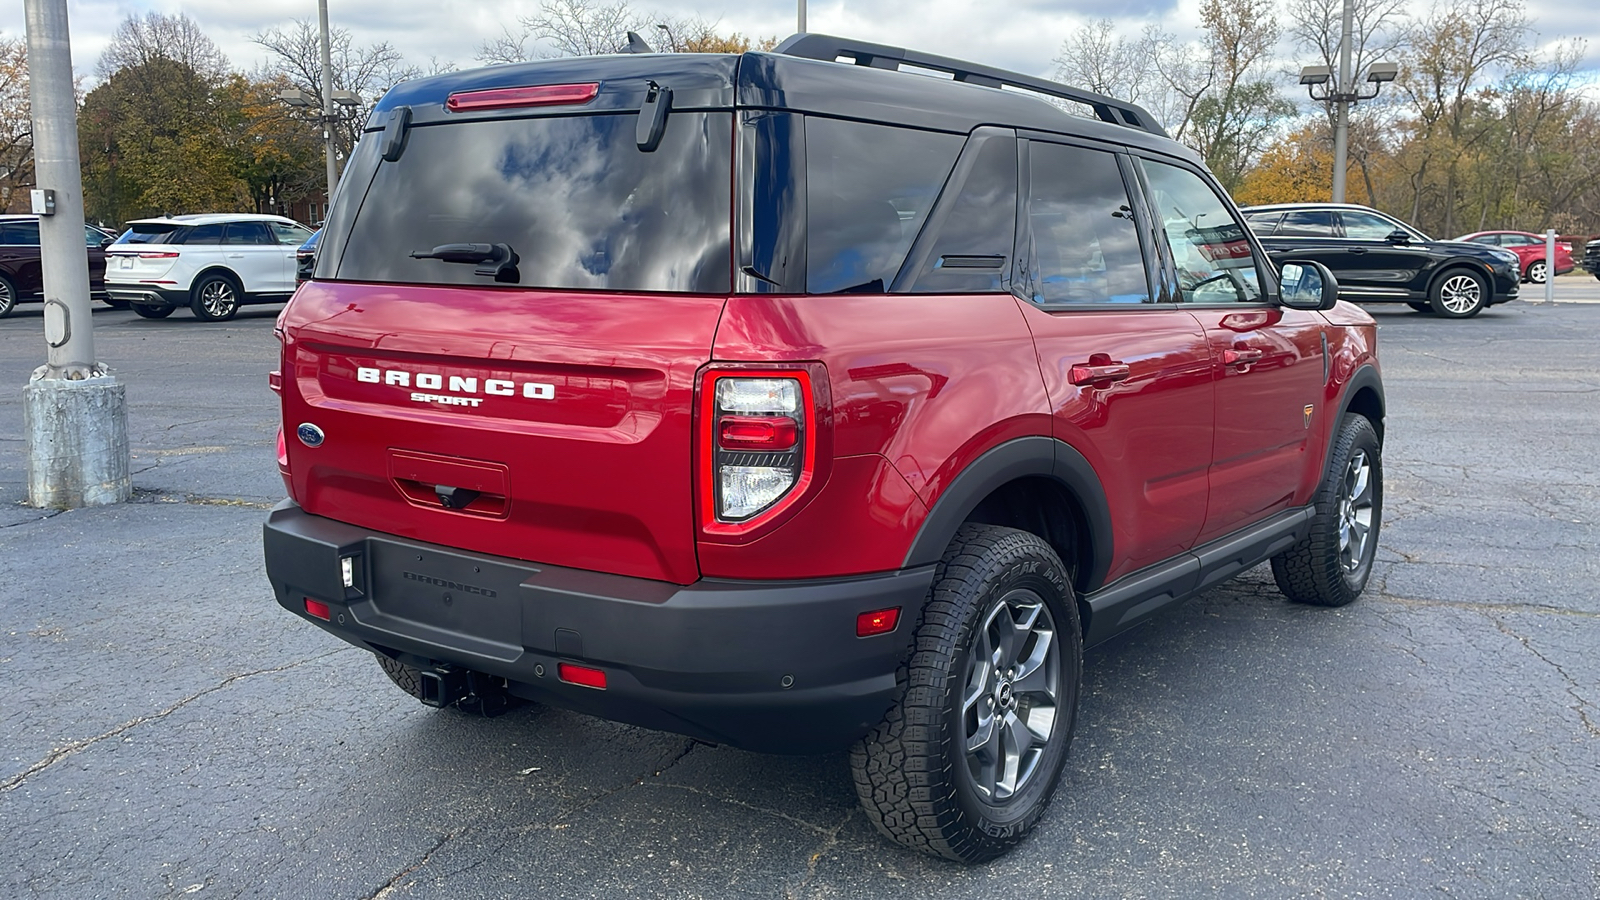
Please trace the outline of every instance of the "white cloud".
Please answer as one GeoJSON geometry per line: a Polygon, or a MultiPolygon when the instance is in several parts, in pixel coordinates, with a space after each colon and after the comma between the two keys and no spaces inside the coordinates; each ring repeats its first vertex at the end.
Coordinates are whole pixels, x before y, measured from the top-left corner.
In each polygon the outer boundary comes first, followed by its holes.
{"type": "MultiPolygon", "coordinates": [[[[1182,35],[1196,32],[1198,0],[1129,0],[1111,9],[1098,0],[1012,0],[1003,3],[972,0],[809,0],[809,30],[905,46],[1049,77],[1062,41],[1085,22],[1110,14],[1131,35],[1151,21],[1182,35]]],[[[478,44],[499,34],[500,28],[537,9],[537,0],[480,3],[473,0],[330,0],[331,23],[351,30],[360,44],[389,40],[413,63],[425,64],[431,56],[472,68],[478,44]]],[[[92,77],[98,57],[125,16],[151,11],[187,13],[224,50],[236,68],[251,69],[266,56],[250,39],[259,31],[317,15],[316,2],[307,0],[69,0],[75,67],[79,74],[92,77]]],[[[648,0],[633,0],[638,9],[676,17],[695,15],[749,36],[786,36],[795,30],[795,4],[789,0],[710,0],[694,5],[648,0]]],[[[1581,13],[1567,0],[1530,0],[1528,11],[1543,42],[1573,37],[1588,38],[1586,65],[1600,77],[1600,16],[1581,13]]],[[[14,0],[0,7],[0,32],[19,36],[24,28],[22,4],[14,0]]],[[[1427,6],[1422,0],[1412,0],[1417,13],[1427,6]]],[[[1284,71],[1294,67],[1293,60],[1284,59],[1284,71]]]]}

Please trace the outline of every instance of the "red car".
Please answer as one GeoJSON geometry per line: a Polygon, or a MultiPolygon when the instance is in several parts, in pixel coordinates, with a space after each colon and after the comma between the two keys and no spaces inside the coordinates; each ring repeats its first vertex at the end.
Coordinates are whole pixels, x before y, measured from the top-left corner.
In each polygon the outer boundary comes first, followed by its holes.
{"type": "MultiPolygon", "coordinates": [[[[1512,251],[1519,257],[1523,281],[1542,284],[1546,279],[1546,240],[1544,236],[1523,231],[1484,231],[1457,237],[1456,241],[1482,244],[1499,247],[1512,251]]],[[[1575,264],[1569,247],[1566,243],[1558,241],[1555,246],[1556,275],[1560,275],[1574,270],[1575,264]]]]}
{"type": "Polygon", "coordinates": [[[281,313],[279,466],[289,494],[264,525],[266,573],[283,608],[374,655],[391,681],[424,704],[494,715],[525,699],[752,750],[786,753],[850,752],[851,777],[870,822],[904,845],[969,863],[995,858],[1033,827],[1062,774],[1083,689],[1084,651],[1265,560],[1287,598],[1328,607],[1353,602],[1371,573],[1381,524],[1384,406],[1373,318],[1339,299],[1333,275],[1318,261],[1273,264],[1203,163],[1135,106],[1023,75],[898,48],[798,34],[770,53],[586,56],[414,79],[388,92],[355,149],[307,281],[281,313]],[[1095,122],[1001,84],[1091,105],[1095,122]],[[886,71],[903,62],[950,79],[886,71]]]}

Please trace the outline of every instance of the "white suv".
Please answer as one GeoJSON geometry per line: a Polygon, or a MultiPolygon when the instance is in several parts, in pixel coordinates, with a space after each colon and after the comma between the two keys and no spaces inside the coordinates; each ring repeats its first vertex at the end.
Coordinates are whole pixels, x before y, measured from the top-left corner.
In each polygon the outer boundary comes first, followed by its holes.
{"type": "Polygon", "coordinates": [[[242,303],[286,301],[296,287],[296,250],[313,231],[285,217],[251,214],[202,214],[145,219],[130,222],[128,229],[106,251],[106,293],[112,301],[127,301],[141,317],[164,318],[180,306],[188,306],[199,320],[222,321],[233,317],[242,303]]]}

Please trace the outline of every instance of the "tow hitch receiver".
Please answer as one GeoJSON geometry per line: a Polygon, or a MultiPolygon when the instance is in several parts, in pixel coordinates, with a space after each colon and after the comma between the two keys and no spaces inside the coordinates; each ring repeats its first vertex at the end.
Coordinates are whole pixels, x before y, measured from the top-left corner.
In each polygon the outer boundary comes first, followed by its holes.
{"type": "Polygon", "coordinates": [[[423,704],[436,709],[454,705],[466,712],[476,713],[488,717],[494,717],[510,710],[514,703],[503,682],[499,679],[473,671],[443,665],[419,670],[420,699],[423,704]]]}

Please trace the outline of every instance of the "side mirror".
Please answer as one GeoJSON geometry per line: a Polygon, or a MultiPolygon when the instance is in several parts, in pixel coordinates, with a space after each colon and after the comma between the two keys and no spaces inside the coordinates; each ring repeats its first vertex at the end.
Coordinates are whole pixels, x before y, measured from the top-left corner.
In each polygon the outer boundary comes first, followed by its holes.
{"type": "Polygon", "coordinates": [[[109,247],[116,241],[116,237],[106,237],[101,240],[99,247],[102,249],[109,247]]]}
{"type": "Polygon", "coordinates": [[[1280,305],[1294,309],[1324,311],[1333,308],[1338,301],[1338,287],[1336,279],[1326,265],[1313,261],[1284,262],[1279,271],[1280,305]]]}
{"type": "Polygon", "coordinates": [[[1386,236],[1386,241],[1393,244],[1408,244],[1412,238],[1409,233],[1401,229],[1396,229],[1386,236]]]}

